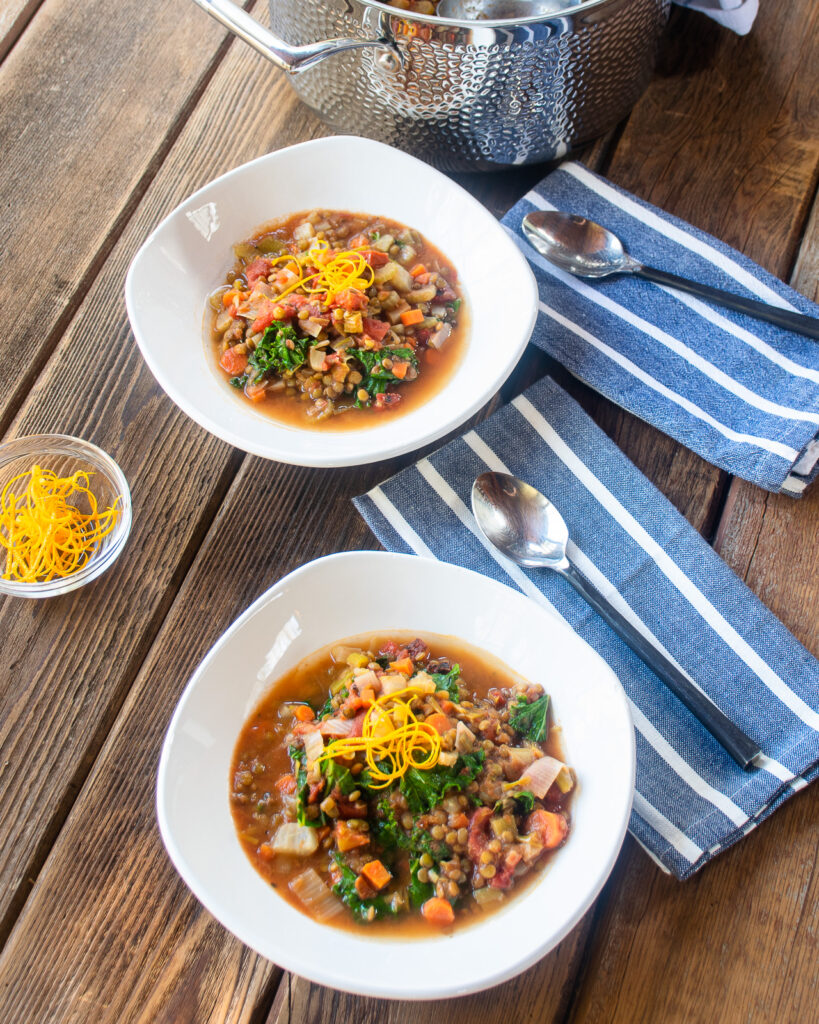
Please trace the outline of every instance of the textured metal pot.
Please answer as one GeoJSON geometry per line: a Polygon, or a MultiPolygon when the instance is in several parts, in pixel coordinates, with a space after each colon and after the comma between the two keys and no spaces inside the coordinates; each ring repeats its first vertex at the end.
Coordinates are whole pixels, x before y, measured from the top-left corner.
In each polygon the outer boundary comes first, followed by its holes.
{"type": "Polygon", "coordinates": [[[194,0],[200,6],[291,75],[297,94],[333,129],[390,143],[447,170],[487,170],[551,159],[611,128],[629,111],[649,81],[671,0],[588,0],[546,19],[465,23],[411,14],[368,0],[270,0],[271,28],[267,30],[229,0],[194,0]]]}

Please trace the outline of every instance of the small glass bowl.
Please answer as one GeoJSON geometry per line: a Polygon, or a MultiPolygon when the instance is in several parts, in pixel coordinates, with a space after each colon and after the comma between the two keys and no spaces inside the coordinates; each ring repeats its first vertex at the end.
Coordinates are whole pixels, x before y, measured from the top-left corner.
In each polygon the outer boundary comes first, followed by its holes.
{"type": "MultiPolygon", "coordinates": [[[[34,463],[61,476],[68,476],[78,471],[89,473],[90,485],[101,511],[115,504],[120,513],[113,530],[103,538],[85,566],[69,576],[44,582],[26,583],[0,578],[0,593],[19,597],[43,598],[61,595],[82,587],[106,571],[121,553],[129,534],[132,521],[132,507],[128,484],[120,468],[112,458],[92,443],[72,436],[53,434],[40,434],[16,438],[0,445],[0,493],[12,478],[29,471],[34,463]]],[[[5,549],[0,546],[0,573],[5,569],[5,549]]]]}

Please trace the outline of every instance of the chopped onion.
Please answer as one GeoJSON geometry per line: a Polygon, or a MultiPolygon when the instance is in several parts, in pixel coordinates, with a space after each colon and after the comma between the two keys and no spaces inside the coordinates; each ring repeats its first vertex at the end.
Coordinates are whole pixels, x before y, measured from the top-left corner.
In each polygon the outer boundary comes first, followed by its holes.
{"type": "Polygon", "coordinates": [[[444,324],[428,339],[428,346],[436,349],[440,349],[449,337],[452,331],[452,326],[449,324],[444,324]]]}
{"type": "MultiPolygon", "coordinates": [[[[403,267],[396,263],[394,271],[390,280],[398,291],[406,293],[411,291],[414,283],[414,279],[409,272],[403,267]]],[[[436,290],[433,286],[433,298],[436,290]]]]}
{"type": "Polygon", "coordinates": [[[315,761],[324,752],[324,742],[321,734],[318,729],[304,733],[303,739],[305,752],[308,763],[315,761]]]}
{"type": "Polygon", "coordinates": [[[324,325],[309,317],[301,322],[300,320],[300,325],[304,332],[314,338],[318,337],[324,325]]]}
{"type": "Polygon", "coordinates": [[[379,236],[377,240],[371,243],[372,248],[386,253],[394,243],[394,236],[390,234],[386,233],[379,236]]]}
{"type": "Polygon", "coordinates": [[[398,674],[386,674],[381,677],[381,690],[382,694],[387,695],[397,692],[407,687],[407,680],[405,676],[398,674]]]}
{"type": "Polygon", "coordinates": [[[315,828],[295,823],[285,823],[279,827],[271,845],[273,851],[280,854],[290,854],[298,856],[306,856],[315,852],[318,847],[318,840],[315,828]]]}
{"type": "Polygon", "coordinates": [[[308,220],[295,227],[293,234],[294,239],[299,241],[306,240],[313,237],[314,231],[312,223],[308,220]]]}
{"type": "Polygon", "coordinates": [[[342,737],[349,736],[353,727],[353,719],[347,719],[331,718],[321,723],[319,730],[322,736],[329,737],[342,737]]]}
{"type": "Polygon", "coordinates": [[[325,355],[323,351],[315,347],[311,347],[308,356],[310,368],[315,371],[323,371],[325,364],[325,355]]]}
{"type": "Polygon", "coordinates": [[[475,890],[473,894],[477,903],[482,906],[499,902],[505,898],[505,894],[501,889],[487,886],[482,888],[475,890]]]}
{"type": "Polygon", "coordinates": [[[326,920],[333,918],[343,911],[343,905],[322,880],[313,868],[309,868],[289,882],[289,888],[309,911],[319,919],[326,920]]]}
{"type": "Polygon", "coordinates": [[[526,775],[519,780],[538,798],[543,798],[566,766],[555,758],[549,756],[545,756],[534,762],[526,771],[526,775]]]}
{"type": "Polygon", "coordinates": [[[463,722],[459,720],[456,727],[455,746],[456,750],[460,753],[464,753],[472,751],[476,736],[463,722]]]}
{"type": "Polygon", "coordinates": [[[509,770],[507,776],[509,778],[518,778],[523,771],[535,760],[535,750],[531,747],[525,747],[523,748],[510,748],[509,753],[509,770]]]}
{"type": "Polygon", "coordinates": [[[457,763],[459,754],[454,751],[441,751],[439,754],[437,763],[446,766],[452,766],[457,763]]]}

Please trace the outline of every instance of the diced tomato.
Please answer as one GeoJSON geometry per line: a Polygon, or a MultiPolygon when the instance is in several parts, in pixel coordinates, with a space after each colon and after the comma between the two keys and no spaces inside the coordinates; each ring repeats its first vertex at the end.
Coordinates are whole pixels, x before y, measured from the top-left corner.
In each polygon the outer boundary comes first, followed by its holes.
{"type": "Polygon", "coordinates": [[[340,292],[336,297],[334,305],[349,311],[354,311],[364,309],[368,304],[368,299],[366,295],[358,289],[352,288],[347,288],[340,292]]]}
{"type": "Polygon", "coordinates": [[[362,712],[354,717],[352,728],[349,734],[350,738],[354,738],[362,736],[363,730],[363,724],[366,712],[362,712]]]}
{"type": "Polygon", "coordinates": [[[317,802],[320,795],[324,787],[324,783],[323,780],[319,782],[310,784],[309,789],[307,802],[310,804],[317,802]]]}
{"type": "Polygon", "coordinates": [[[492,809],[488,807],[480,807],[472,815],[468,828],[467,854],[470,860],[477,865],[480,861],[480,855],[485,849],[489,841],[488,833],[489,821],[492,815],[492,809]]]}
{"type": "Polygon", "coordinates": [[[539,809],[530,813],[526,821],[526,833],[537,832],[545,850],[553,849],[561,845],[568,835],[569,830],[568,823],[564,815],[557,813],[539,809]]]}
{"type": "Polygon", "coordinates": [[[488,883],[491,887],[499,889],[508,889],[512,883],[515,868],[522,858],[521,854],[515,850],[508,850],[500,868],[488,883]]]}
{"type": "Polygon", "coordinates": [[[373,339],[380,342],[390,330],[390,324],[373,318],[365,317],[363,320],[363,325],[364,333],[373,339]]]}
{"type": "Polygon", "coordinates": [[[245,269],[244,274],[251,288],[255,285],[259,278],[267,277],[271,268],[271,260],[261,257],[252,261],[245,269]]]}
{"type": "Polygon", "coordinates": [[[248,357],[246,353],[240,350],[238,346],[233,346],[225,351],[222,355],[220,361],[221,367],[227,372],[232,375],[240,375],[246,370],[248,363],[248,357]]]}
{"type": "Polygon", "coordinates": [[[397,405],[401,400],[401,396],[397,394],[392,394],[382,393],[377,395],[376,394],[374,408],[381,410],[397,405]]]}
{"type": "Polygon", "coordinates": [[[251,326],[252,333],[262,332],[276,320],[276,308],[272,302],[268,299],[264,299],[257,308],[257,316],[251,326]]]}
{"type": "Polygon", "coordinates": [[[422,915],[431,923],[440,926],[445,926],[454,923],[454,912],[450,903],[445,899],[438,897],[431,897],[422,905],[421,910],[422,915]]]}
{"type": "Polygon", "coordinates": [[[371,267],[376,268],[383,266],[389,261],[389,257],[387,253],[376,250],[365,250],[360,253],[371,267]]]}

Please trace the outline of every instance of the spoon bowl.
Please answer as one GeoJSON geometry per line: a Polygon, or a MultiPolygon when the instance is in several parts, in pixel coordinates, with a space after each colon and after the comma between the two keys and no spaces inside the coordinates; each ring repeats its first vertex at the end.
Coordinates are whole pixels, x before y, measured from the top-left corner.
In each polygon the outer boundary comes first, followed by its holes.
{"type": "Polygon", "coordinates": [[[534,211],[523,219],[523,229],[527,239],[536,250],[560,268],[578,276],[600,278],[634,269],[639,265],[627,255],[621,242],[614,234],[595,222],[579,216],[558,211],[534,211]]]}
{"type": "Polygon", "coordinates": [[[569,535],[566,523],[554,505],[534,487],[507,474],[488,472],[477,477],[472,488],[472,505],[476,520],[487,538],[500,551],[517,563],[527,567],[562,567],[567,564],[566,551],[569,535]]]}

